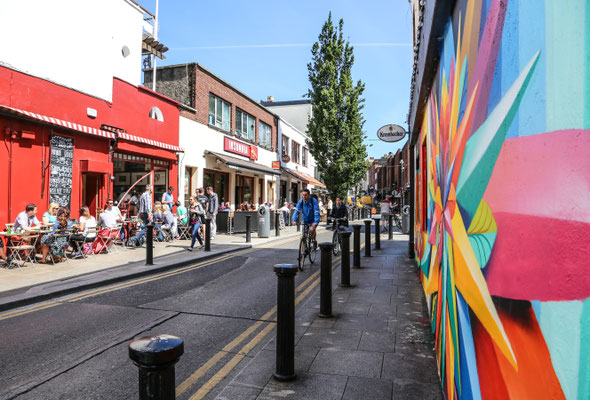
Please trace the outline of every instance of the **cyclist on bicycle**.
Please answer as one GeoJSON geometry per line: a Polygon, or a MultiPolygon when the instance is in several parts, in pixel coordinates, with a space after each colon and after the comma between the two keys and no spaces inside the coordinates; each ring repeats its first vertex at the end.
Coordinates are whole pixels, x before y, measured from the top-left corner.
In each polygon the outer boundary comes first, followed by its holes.
{"type": "Polygon", "coordinates": [[[337,219],[343,219],[340,221],[338,221],[338,226],[348,226],[348,210],[347,208],[342,201],[341,197],[337,196],[339,197],[336,197],[336,203],[333,208],[330,217],[337,219]]]}
{"type": "Polygon", "coordinates": [[[318,201],[314,198],[311,197],[309,189],[303,189],[302,194],[302,199],[299,200],[292,218],[293,222],[296,222],[299,216],[299,213],[302,213],[302,220],[303,224],[309,225],[309,232],[314,242],[314,248],[316,245],[316,228],[320,221],[320,211],[318,201]]]}

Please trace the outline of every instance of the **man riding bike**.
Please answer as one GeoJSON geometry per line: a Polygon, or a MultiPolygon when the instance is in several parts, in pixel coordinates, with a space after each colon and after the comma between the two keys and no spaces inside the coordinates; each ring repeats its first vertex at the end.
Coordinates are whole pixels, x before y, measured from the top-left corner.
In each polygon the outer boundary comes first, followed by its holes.
{"type": "Polygon", "coordinates": [[[348,226],[348,210],[347,208],[342,201],[341,197],[337,196],[339,197],[336,197],[336,203],[334,207],[330,216],[331,217],[336,219],[340,219],[339,223],[337,224],[340,226],[348,226]]]}
{"type": "Polygon", "coordinates": [[[310,191],[307,189],[303,189],[302,194],[302,199],[299,200],[292,218],[293,222],[296,222],[299,216],[299,213],[302,213],[302,223],[308,225],[309,225],[309,232],[314,242],[314,247],[317,247],[316,234],[316,229],[320,221],[320,211],[318,201],[311,197],[310,191]]]}

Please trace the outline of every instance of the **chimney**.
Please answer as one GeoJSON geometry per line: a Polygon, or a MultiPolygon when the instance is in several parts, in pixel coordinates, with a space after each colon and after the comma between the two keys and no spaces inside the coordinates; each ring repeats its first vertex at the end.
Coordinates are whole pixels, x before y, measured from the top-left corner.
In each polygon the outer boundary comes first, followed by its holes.
{"type": "Polygon", "coordinates": [[[267,96],[267,102],[271,102],[270,103],[274,102],[274,97],[272,96],[267,96]]]}

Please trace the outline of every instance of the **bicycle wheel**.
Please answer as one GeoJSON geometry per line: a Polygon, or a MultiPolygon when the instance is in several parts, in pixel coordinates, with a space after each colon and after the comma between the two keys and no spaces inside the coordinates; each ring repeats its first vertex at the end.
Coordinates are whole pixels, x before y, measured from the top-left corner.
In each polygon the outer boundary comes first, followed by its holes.
{"type": "Polygon", "coordinates": [[[308,249],[309,259],[312,264],[315,262],[317,249],[315,247],[314,249],[313,241],[310,236],[308,243],[308,249]]]}
{"type": "Polygon", "coordinates": [[[337,257],[340,251],[340,238],[339,231],[336,229],[333,234],[332,243],[334,244],[333,251],[333,255],[337,257]]]}
{"type": "Polygon", "coordinates": [[[300,271],[303,271],[306,254],[306,242],[304,238],[302,237],[300,241],[299,251],[298,258],[298,267],[300,271]]]}

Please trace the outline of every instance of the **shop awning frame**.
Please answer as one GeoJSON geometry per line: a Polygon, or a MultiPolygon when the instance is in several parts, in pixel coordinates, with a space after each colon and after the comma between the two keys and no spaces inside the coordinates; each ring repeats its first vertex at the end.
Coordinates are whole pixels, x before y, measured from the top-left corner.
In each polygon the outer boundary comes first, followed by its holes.
{"type": "Polygon", "coordinates": [[[205,155],[211,155],[215,157],[219,160],[226,164],[227,166],[250,171],[256,173],[261,173],[271,175],[281,175],[280,170],[275,170],[269,167],[268,167],[248,161],[206,150],[204,151],[205,155]]]}
{"type": "Polygon", "coordinates": [[[287,173],[304,182],[308,184],[311,184],[317,187],[323,188],[327,188],[324,184],[312,177],[299,171],[290,169],[285,167],[280,168],[287,173]]]}
{"type": "Polygon", "coordinates": [[[184,152],[183,148],[165,143],[121,132],[113,132],[95,128],[48,116],[43,115],[20,109],[4,105],[0,105],[0,111],[5,113],[43,122],[52,125],[91,135],[102,137],[108,139],[115,139],[119,138],[133,142],[145,144],[177,152],[184,152]]]}

